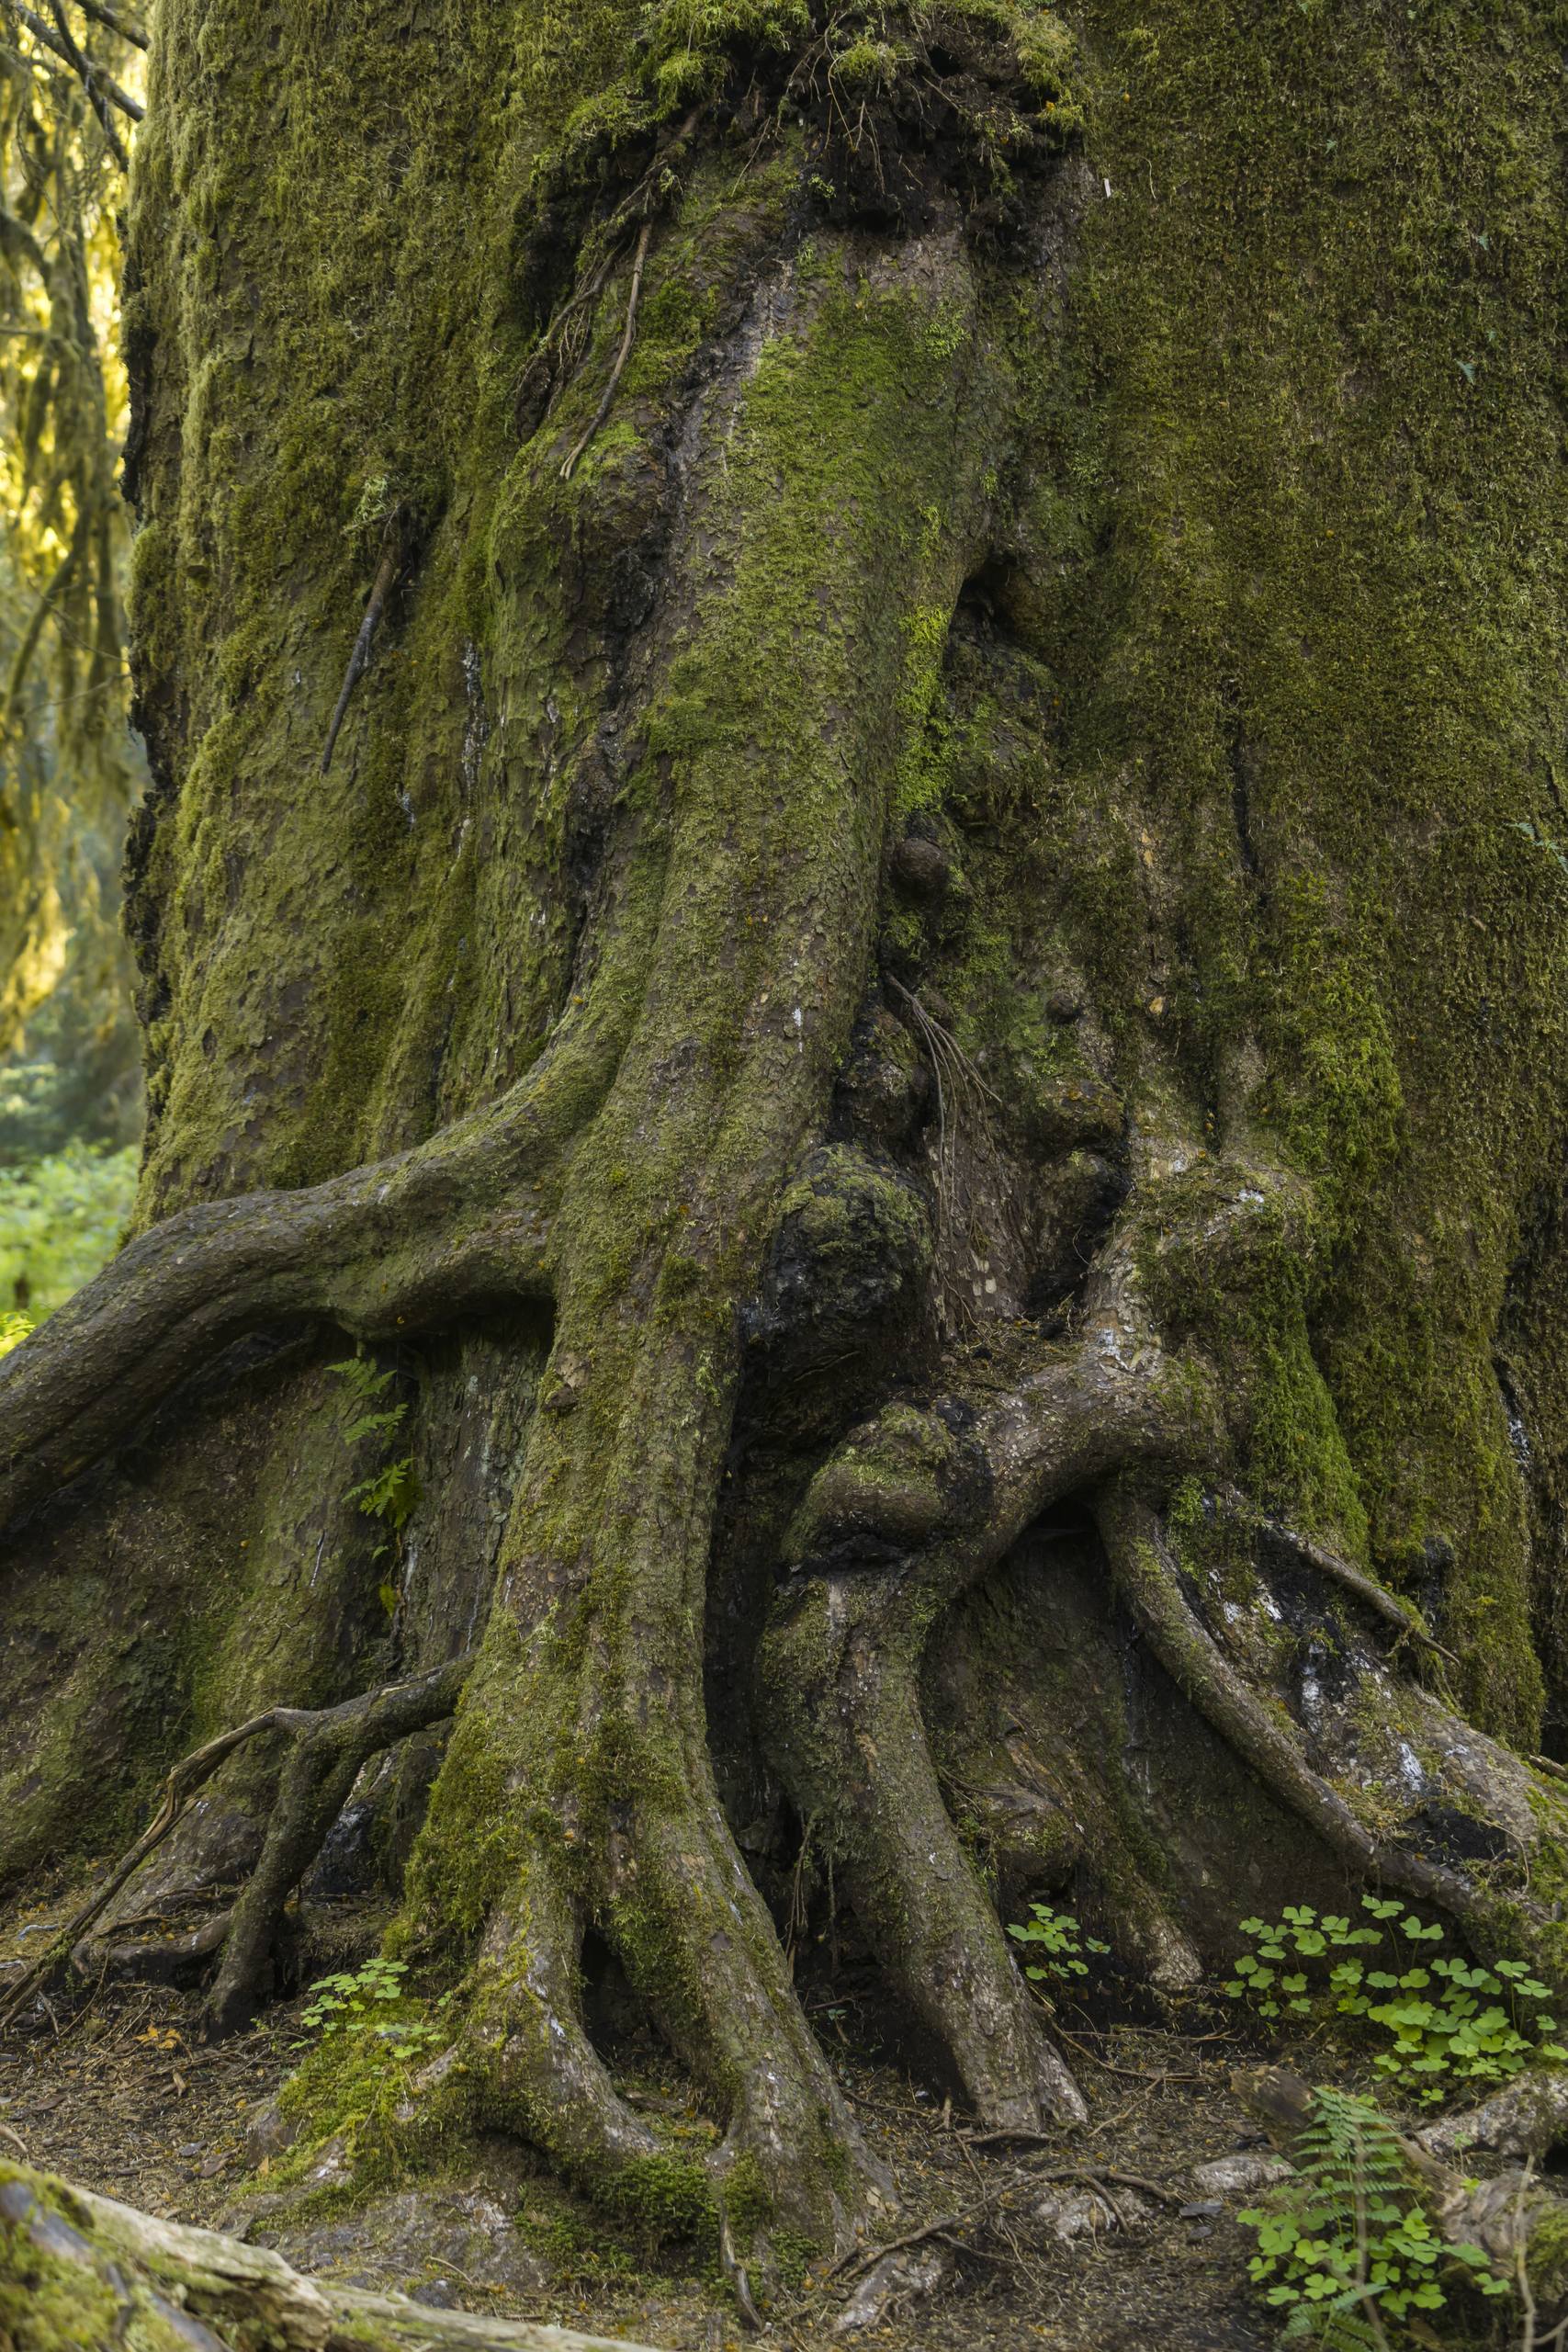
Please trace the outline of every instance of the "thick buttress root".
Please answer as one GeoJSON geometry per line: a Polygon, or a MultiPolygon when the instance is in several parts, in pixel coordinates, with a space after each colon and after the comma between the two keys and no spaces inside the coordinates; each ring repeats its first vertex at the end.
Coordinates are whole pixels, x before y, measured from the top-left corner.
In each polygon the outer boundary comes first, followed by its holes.
{"type": "Polygon", "coordinates": [[[450,2120],[524,2132],[595,2199],[637,2220],[695,2228],[711,2217],[731,2250],[755,2228],[786,2227],[834,2246],[847,2245],[890,2186],[868,2153],[786,1980],[772,1984],[765,1957],[773,1930],[752,1887],[726,1871],[699,1820],[629,1822],[617,1865],[637,1904],[637,1934],[601,1887],[595,1917],[674,2048],[729,2117],[720,2144],[697,2156],[660,2137],[621,2097],[588,2031],[581,2007],[581,1949],[587,1905],[558,1842],[533,1839],[515,1870],[511,1899],[492,1912],[464,1995],[459,2039],[423,2072],[409,2118],[423,2132],[450,2120]],[[643,1955],[653,1911],[662,1943],[660,1970],[652,1975],[643,1955]],[[652,1887],[675,1890],[684,1900],[648,1902],[652,1887]]]}
{"type": "MultiPolygon", "coordinates": [[[[987,537],[1007,418],[978,336],[940,400],[909,362],[914,339],[976,316],[974,270],[956,219],[883,264],[845,249],[846,312],[818,256],[791,305],[758,293],[757,351],[742,338],[696,415],[660,560],[678,587],[646,628],[619,733],[681,743],[655,796],[628,792],[608,824],[602,888],[551,1046],[519,1087],[404,1158],[311,1191],[186,1213],[148,1235],[6,1368],[2,1512],[17,1510],[73,1474],[228,1339],[286,1316],[318,1315],[371,1340],[528,1295],[555,1305],[554,1348],[514,1489],[476,1690],[467,1695],[422,1841],[436,1948],[478,1952],[454,2007],[456,2052],[432,2066],[431,2106],[523,2127],[597,2195],[633,2202],[671,2151],[618,2098],[580,2016],[579,1944],[587,1925],[607,1939],[668,2041],[708,2092],[726,2135],[699,2172],[734,2251],[743,2210],[837,2244],[873,2209],[880,2182],[795,1994],[781,1945],[718,1804],[704,1719],[705,1601],[740,1356],[736,1304],[755,1293],[786,1176],[819,1135],[874,958],[880,878],[896,782],[925,718],[908,683],[909,650],[932,611],[952,613],[987,537]],[[907,566],[888,567],[886,515],[942,514],[907,566]],[[819,430],[824,411],[867,380],[882,388],[869,407],[855,396],[851,446],[819,430]],[[756,654],[759,625],[789,648],[789,681],[756,654]]],[[[349,1750],[313,1741],[294,1759],[261,1869],[237,1910],[213,2011],[220,2026],[243,2017],[278,1896],[348,1781],[349,1750]]],[[[593,467],[562,486],[558,464],[518,485],[517,506],[552,534],[589,514],[593,467]]]]}

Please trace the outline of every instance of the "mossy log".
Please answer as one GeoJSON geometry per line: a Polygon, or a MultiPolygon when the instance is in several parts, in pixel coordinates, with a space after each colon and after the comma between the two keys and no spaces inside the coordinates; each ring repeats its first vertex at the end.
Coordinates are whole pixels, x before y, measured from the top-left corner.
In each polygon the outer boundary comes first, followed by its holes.
{"type": "Polygon", "coordinates": [[[1235,0],[1089,0],[1075,31],[1021,0],[729,4],[162,0],[134,166],[125,314],[135,382],[138,710],[154,771],[130,857],[151,1116],[136,1234],[103,1275],[0,1365],[2,1875],[124,1838],[175,1756],[274,1708],[334,1713],[475,1654],[450,1730],[299,1762],[249,1741],[104,1912],[107,1948],[151,1916],[182,1966],[218,1955],[216,2028],[265,1998],[279,1911],[329,1836],[397,1909],[418,2045],[373,2070],[336,2042],[288,2088],[300,2176],[323,2138],[367,2179],[479,2131],[525,2134],[614,2214],[715,2236],[733,2278],[786,2238],[845,2246],[888,2192],[807,2018],[784,1943],[839,1903],[985,2127],[1036,2131],[1081,2103],[1011,1960],[998,1905],[1064,1890],[1158,1986],[1190,1984],[1243,1909],[1380,1878],[1568,1981],[1568,1793],[1548,1770],[1568,1725],[1567,805],[1568,473],[1563,456],[1562,28],[1527,0],[1304,5],[1261,27],[1235,0]],[[679,2141],[624,2098],[584,1979],[615,1977],[702,2090],[713,2141],[679,2141]],[[335,1409],[348,1343],[397,1384],[398,1437],[335,1409]],[[393,1467],[410,1508],[393,1543],[363,1503],[393,1467]]]}
{"type": "Polygon", "coordinates": [[[159,2220],[63,2182],[0,2160],[0,2344],[8,2352],[243,2352],[265,2345],[272,2352],[611,2352],[606,2340],[553,2325],[476,2317],[303,2277],[275,2253],[208,2231],[159,2220]]]}

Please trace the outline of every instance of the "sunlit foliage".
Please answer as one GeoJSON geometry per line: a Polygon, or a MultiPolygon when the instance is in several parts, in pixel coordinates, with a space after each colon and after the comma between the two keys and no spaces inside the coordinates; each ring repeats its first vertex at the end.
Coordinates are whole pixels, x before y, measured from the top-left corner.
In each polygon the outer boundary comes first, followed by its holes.
{"type": "Polygon", "coordinates": [[[125,15],[84,0],[0,0],[0,1050],[13,1043],[20,1022],[60,976],[70,930],[103,919],[86,872],[72,877],[93,839],[118,833],[140,780],[140,753],[130,732],[122,612],[129,519],[118,482],[129,407],[118,339],[118,229],[145,36],[125,15]]]}

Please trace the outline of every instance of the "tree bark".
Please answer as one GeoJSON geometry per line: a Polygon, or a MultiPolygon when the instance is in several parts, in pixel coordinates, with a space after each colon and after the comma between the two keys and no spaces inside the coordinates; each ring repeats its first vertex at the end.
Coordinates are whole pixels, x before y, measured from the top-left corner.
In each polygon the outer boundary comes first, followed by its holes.
{"type": "Polygon", "coordinates": [[[0,1367],[0,1506],[10,1515],[0,1869],[22,1877],[82,1818],[98,1846],[184,1748],[274,1706],[325,1712],[475,1652],[449,1741],[378,1764],[249,1747],[104,1916],[201,1921],[243,1882],[211,2005],[216,2030],[265,1996],[273,1924],[344,1804],[374,1817],[403,1906],[395,1936],[438,2042],[370,2109],[319,2059],[290,2096],[381,2165],[468,2128],[525,2132],[611,2210],[716,2229],[734,2263],[781,2230],[842,2245],[887,2193],[804,2016],[780,1933],[790,1890],[829,1884],[986,2126],[1029,2130],[1082,2109],[1008,1952],[997,1903],[1066,1886],[1160,1983],[1189,1982],[1245,1905],[1371,1876],[1561,1976],[1564,1798],[1527,1759],[1561,1742],[1568,1432],[1562,1188],[1564,610],[1560,46],[1539,9],[1301,8],[1277,25],[1182,0],[1092,0],[1078,32],[1009,0],[921,0],[848,16],[792,0],[707,10],[360,0],[275,19],[239,0],[162,0],[136,164],[125,319],[136,372],[138,708],[155,771],[130,857],[152,1114],[137,1234],[106,1272],[0,1367]],[[583,2000],[583,1968],[606,1947],[723,2130],[698,2164],[624,2102],[583,2000]],[[389,1374],[404,1415],[346,1430],[344,1343],[389,1374]],[[400,1530],[362,1507],[402,1453],[400,1530]]]}

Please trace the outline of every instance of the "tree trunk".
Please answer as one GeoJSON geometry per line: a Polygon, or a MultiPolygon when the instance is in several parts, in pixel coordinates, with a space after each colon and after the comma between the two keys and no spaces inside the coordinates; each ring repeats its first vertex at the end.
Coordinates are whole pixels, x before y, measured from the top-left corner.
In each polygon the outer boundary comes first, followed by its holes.
{"type": "Polygon", "coordinates": [[[780,1931],[789,1885],[825,1877],[986,2125],[1027,2130],[1081,2105],[1007,1951],[997,1901],[1065,1886],[1156,1983],[1189,1983],[1243,1907],[1367,1875],[1562,1974],[1563,1797],[1528,1760],[1563,1737],[1568,1261],[1562,1229],[1567,842],[1561,30],[1540,6],[1089,5],[1076,35],[1020,0],[516,6],[161,0],[130,229],[138,695],[155,777],[130,854],[151,1117],[137,1237],[0,1370],[7,1678],[0,1864],[18,1877],[78,1833],[100,1850],[183,1749],[274,1707],[311,1713],[308,1737],[248,1740],[104,1916],[197,1925],[258,1871],[221,1928],[215,2028],[262,1998],[283,1904],[350,1792],[404,1879],[395,1943],[429,2008],[423,2052],[377,2080],[313,2060],[308,2113],[374,2166],[466,2127],[525,2132],[612,2210],[842,2243],[885,2192],[798,2002],[780,1931]],[[697,2164],[622,2100],[582,1994],[607,1948],[724,2132],[697,2164]],[[376,1701],[476,1650],[423,1814],[437,1735],[376,1701]]]}

